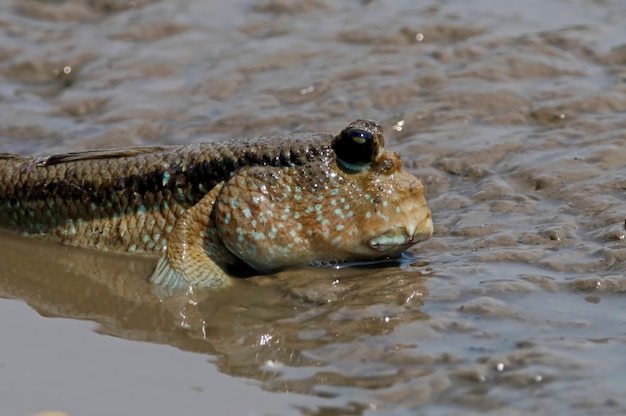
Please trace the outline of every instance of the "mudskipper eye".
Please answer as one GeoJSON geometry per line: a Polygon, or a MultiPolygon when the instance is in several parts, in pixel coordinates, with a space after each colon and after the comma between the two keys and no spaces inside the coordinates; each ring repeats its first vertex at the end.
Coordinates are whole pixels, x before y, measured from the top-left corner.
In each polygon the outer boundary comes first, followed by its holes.
{"type": "Polygon", "coordinates": [[[373,134],[369,131],[353,128],[344,130],[335,141],[333,145],[334,150],[337,156],[337,161],[344,167],[350,170],[357,171],[364,169],[372,164],[377,154],[377,146],[373,134]]]}

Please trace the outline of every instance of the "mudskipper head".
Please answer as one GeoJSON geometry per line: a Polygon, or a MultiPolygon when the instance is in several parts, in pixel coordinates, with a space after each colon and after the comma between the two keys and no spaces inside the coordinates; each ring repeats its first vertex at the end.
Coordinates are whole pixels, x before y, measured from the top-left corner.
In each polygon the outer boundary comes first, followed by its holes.
{"type": "Polygon", "coordinates": [[[303,164],[277,167],[267,166],[248,167],[239,171],[226,183],[216,204],[216,220],[220,237],[228,249],[239,258],[259,271],[267,271],[315,261],[355,261],[397,256],[411,246],[430,237],[433,231],[431,215],[423,194],[423,185],[417,178],[402,170],[399,154],[384,149],[384,140],[381,127],[373,121],[356,120],[334,137],[316,136],[322,151],[314,158],[303,164]]]}

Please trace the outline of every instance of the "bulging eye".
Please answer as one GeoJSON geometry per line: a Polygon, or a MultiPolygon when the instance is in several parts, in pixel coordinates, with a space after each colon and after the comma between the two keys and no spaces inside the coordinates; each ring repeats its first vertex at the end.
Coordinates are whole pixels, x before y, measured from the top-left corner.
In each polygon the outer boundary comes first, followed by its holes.
{"type": "Polygon", "coordinates": [[[355,128],[349,128],[342,131],[333,144],[333,148],[337,156],[337,161],[347,169],[357,171],[364,169],[372,164],[377,154],[378,147],[372,132],[366,130],[355,128]]]}

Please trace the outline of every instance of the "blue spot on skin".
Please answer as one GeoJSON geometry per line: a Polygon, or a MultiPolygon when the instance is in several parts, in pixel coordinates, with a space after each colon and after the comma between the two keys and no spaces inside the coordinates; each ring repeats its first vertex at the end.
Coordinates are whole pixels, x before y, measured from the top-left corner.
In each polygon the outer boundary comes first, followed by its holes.
{"type": "Polygon", "coordinates": [[[306,213],[310,213],[313,212],[314,209],[313,208],[309,206],[310,207],[307,207],[305,211],[306,213]]]}
{"type": "Polygon", "coordinates": [[[365,215],[365,217],[369,219],[370,217],[371,219],[371,212],[368,211],[365,215]]]}
{"type": "Polygon", "coordinates": [[[295,192],[298,193],[302,192],[301,191],[301,187],[300,186],[296,186],[295,188],[295,192]]]}
{"type": "Polygon", "coordinates": [[[294,194],[296,195],[293,195],[294,200],[300,201],[302,198],[302,196],[298,194],[294,194]]]}
{"type": "Polygon", "coordinates": [[[320,204],[316,204],[315,207],[315,211],[320,212],[322,207],[322,205],[320,204]]]}
{"type": "Polygon", "coordinates": [[[243,211],[243,213],[246,218],[250,218],[251,216],[251,212],[249,208],[245,208],[243,211]]]}
{"type": "Polygon", "coordinates": [[[146,207],[144,205],[140,205],[137,209],[137,214],[145,214],[147,211],[146,207]]]}
{"type": "Polygon", "coordinates": [[[252,220],[251,223],[252,227],[256,228],[257,223],[256,220],[252,220]]]}
{"type": "Polygon", "coordinates": [[[343,217],[343,211],[342,213],[341,209],[338,208],[333,212],[337,215],[343,217]]]}
{"type": "Polygon", "coordinates": [[[231,218],[231,214],[232,213],[228,212],[225,217],[224,221],[227,226],[230,222],[231,218]]]}
{"type": "Polygon", "coordinates": [[[262,232],[252,232],[251,235],[255,240],[264,240],[265,238],[265,234],[262,232]]]}
{"type": "Polygon", "coordinates": [[[339,231],[343,230],[344,228],[344,226],[340,224],[336,226],[336,230],[339,231]]]}
{"type": "Polygon", "coordinates": [[[295,212],[294,214],[294,218],[297,219],[301,218],[300,217],[300,213],[299,212],[295,212]]]}
{"type": "Polygon", "coordinates": [[[231,203],[230,204],[232,208],[237,208],[238,206],[238,202],[235,198],[231,199],[231,203]]]}
{"type": "Polygon", "coordinates": [[[333,194],[331,195],[337,195],[339,193],[339,189],[335,188],[336,189],[332,189],[331,193],[333,194]]]}
{"type": "Polygon", "coordinates": [[[297,228],[300,232],[303,228],[303,225],[300,223],[297,224],[297,228]]]}
{"type": "Polygon", "coordinates": [[[331,205],[335,206],[336,205],[336,201],[337,200],[333,199],[330,201],[331,205]]]}
{"type": "Polygon", "coordinates": [[[170,173],[168,172],[164,172],[163,176],[162,185],[165,186],[169,181],[171,177],[170,173]]]}

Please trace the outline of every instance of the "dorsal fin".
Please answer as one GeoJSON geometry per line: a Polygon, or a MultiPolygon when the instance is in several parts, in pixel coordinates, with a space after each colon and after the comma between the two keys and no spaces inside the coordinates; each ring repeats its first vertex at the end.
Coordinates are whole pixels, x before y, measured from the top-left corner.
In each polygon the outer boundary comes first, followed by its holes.
{"type": "Polygon", "coordinates": [[[126,149],[115,149],[91,150],[76,152],[72,152],[36,158],[36,166],[49,166],[62,163],[72,162],[85,160],[104,159],[130,157],[143,154],[160,152],[170,150],[174,147],[171,146],[154,146],[150,147],[138,147],[126,149]]]}

